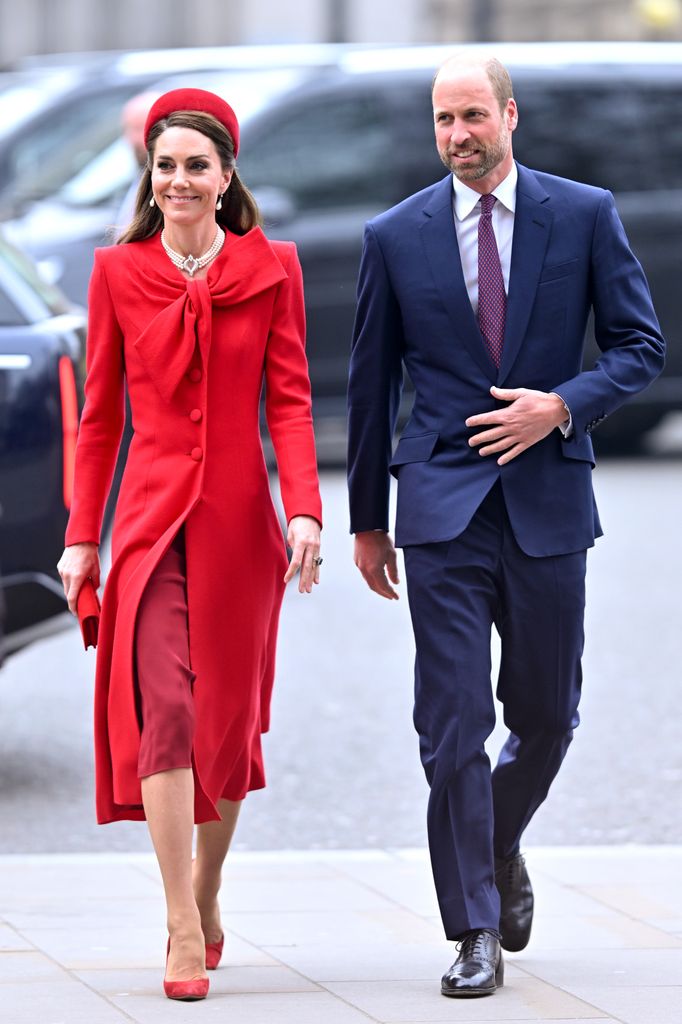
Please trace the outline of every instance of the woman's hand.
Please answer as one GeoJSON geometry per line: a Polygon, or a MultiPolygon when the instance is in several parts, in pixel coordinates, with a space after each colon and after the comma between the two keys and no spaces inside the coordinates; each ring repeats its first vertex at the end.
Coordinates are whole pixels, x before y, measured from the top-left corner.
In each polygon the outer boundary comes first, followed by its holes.
{"type": "Polygon", "coordinates": [[[298,588],[300,593],[311,593],[313,583],[318,584],[320,571],[320,524],[312,516],[294,516],[288,525],[287,542],[292,551],[289,567],[283,579],[286,585],[296,574],[300,570],[299,584],[298,588]]]}
{"type": "Polygon", "coordinates": [[[91,578],[96,590],[100,584],[100,564],[97,544],[89,542],[83,542],[66,547],[58,564],[57,568],[62,580],[70,612],[75,614],[78,594],[85,579],[91,578]]]}

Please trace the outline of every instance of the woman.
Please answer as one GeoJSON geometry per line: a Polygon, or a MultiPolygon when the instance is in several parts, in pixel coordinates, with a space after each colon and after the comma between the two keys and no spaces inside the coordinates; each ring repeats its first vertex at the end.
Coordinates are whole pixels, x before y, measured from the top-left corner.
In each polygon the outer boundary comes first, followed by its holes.
{"type": "Polygon", "coordinates": [[[79,434],[72,508],[59,567],[71,611],[86,577],[99,584],[98,541],[124,420],[124,378],[128,388],[134,429],[114,521],[111,568],[103,598],[96,676],[96,789],[98,822],[146,818],[161,869],[168,910],[169,944],[164,988],[169,998],[202,999],[208,991],[207,969],[217,966],[224,942],[217,899],[222,867],[245,793],[265,786],[259,735],[268,728],[278,616],[285,584],[300,570],[299,591],[309,593],[319,580],[321,515],[304,344],[304,310],[300,268],[293,243],[269,242],[259,228],[257,207],[234,170],[240,132],[234,112],[221,98],[202,90],[181,89],[162,95],[151,108],[144,133],[149,159],[139,188],[135,217],[117,247],[97,251],[90,287],[86,399],[79,434]],[[281,531],[270,497],[258,426],[263,380],[268,423],[277,458],[292,557],[288,567],[281,531]],[[198,823],[196,859],[192,864],[193,822],[198,823]]]}

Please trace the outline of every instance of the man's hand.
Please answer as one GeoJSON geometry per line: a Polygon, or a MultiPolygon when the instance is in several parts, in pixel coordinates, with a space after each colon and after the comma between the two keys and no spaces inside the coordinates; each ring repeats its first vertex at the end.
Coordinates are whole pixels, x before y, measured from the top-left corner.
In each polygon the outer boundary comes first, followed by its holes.
{"type": "Polygon", "coordinates": [[[356,534],[355,541],[354,561],[371,590],[390,600],[399,600],[399,595],[388,582],[399,584],[396,550],[390,537],[385,531],[364,531],[356,534]]]}
{"type": "Polygon", "coordinates": [[[524,388],[504,389],[493,386],[490,391],[493,397],[510,403],[509,407],[469,417],[466,421],[467,427],[480,427],[487,428],[469,438],[470,446],[484,446],[478,449],[481,456],[503,453],[497,460],[499,465],[504,465],[547,436],[557,427],[569,420],[563,400],[557,395],[524,388]]]}

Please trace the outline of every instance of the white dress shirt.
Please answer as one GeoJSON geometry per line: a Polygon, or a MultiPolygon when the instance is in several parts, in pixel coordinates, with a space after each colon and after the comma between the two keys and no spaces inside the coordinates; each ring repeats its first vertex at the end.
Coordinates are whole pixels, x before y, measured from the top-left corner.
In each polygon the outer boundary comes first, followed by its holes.
{"type": "MultiPolygon", "coordinates": [[[[454,201],[453,205],[455,226],[463,274],[468,295],[475,315],[478,310],[478,229],[480,217],[480,194],[461,181],[453,174],[454,201]]],[[[492,225],[497,244],[506,294],[508,295],[510,275],[518,170],[514,162],[509,173],[492,192],[497,200],[492,211],[492,225]]],[[[558,428],[567,439],[572,433],[572,419],[569,408],[565,406],[569,420],[558,428]]]]}

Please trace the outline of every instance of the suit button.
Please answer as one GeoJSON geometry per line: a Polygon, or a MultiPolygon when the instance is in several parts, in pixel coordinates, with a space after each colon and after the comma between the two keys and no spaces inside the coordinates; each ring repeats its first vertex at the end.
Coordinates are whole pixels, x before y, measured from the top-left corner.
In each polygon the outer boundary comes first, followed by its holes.
{"type": "Polygon", "coordinates": [[[203,415],[201,410],[197,408],[192,409],[189,415],[190,420],[195,423],[199,423],[202,419],[202,415],[203,415]]]}
{"type": "Polygon", "coordinates": [[[191,450],[190,456],[194,462],[199,462],[203,459],[203,451],[201,447],[196,447],[191,450]]]}
{"type": "Polygon", "coordinates": [[[202,372],[200,368],[196,367],[189,370],[188,377],[191,382],[196,383],[200,382],[202,378],[202,372]]]}

